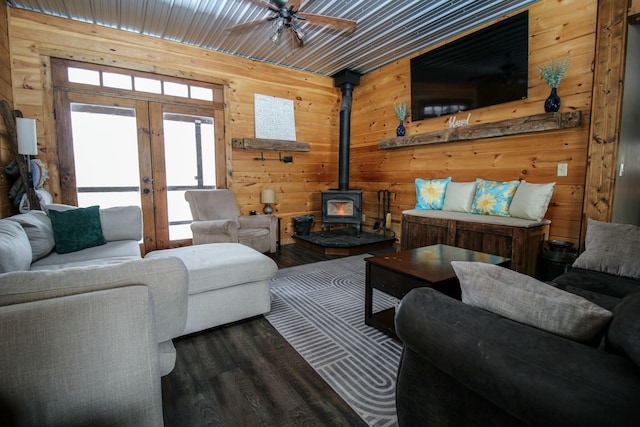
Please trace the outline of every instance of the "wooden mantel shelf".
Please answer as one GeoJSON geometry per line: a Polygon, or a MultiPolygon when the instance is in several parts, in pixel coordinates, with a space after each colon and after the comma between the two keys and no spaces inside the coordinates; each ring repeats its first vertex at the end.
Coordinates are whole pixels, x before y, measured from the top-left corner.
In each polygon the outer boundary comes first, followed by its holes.
{"type": "Polygon", "coordinates": [[[578,111],[558,113],[547,113],[504,120],[496,122],[450,128],[404,137],[396,137],[383,140],[379,143],[379,149],[392,149],[450,142],[474,140],[520,134],[564,129],[578,127],[582,125],[582,112],[578,111]]]}
{"type": "Polygon", "coordinates": [[[302,142],[279,140],[256,138],[232,138],[232,148],[251,150],[276,151],[297,152],[306,152],[310,151],[310,144],[306,142],[302,142]]]}

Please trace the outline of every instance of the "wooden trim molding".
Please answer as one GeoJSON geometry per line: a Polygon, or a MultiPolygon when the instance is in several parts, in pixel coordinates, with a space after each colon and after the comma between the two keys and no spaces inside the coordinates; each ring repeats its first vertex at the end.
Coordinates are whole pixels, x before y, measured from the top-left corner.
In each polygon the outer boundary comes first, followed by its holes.
{"type": "Polygon", "coordinates": [[[405,137],[398,137],[382,140],[379,144],[379,149],[391,149],[422,145],[492,138],[519,134],[548,131],[579,127],[582,125],[582,112],[577,111],[558,113],[547,113],[523,117],[508,119],[496,122],[444,129],[405,137]]]}
{"type": "Polygon", "coordinates": [[[310,152],[310,144],[306,142],[302,142],[279,140],[256,138],[232,138],[232,148],[239,149],[252,150],[275,151],[298,152],[310,152]]]}
{"type": "Polygon", "coordinates": [[[617,161],[622,109],[622,97],[626,56],[627,18],[628,0],[598,0],[598,6],[594,77],[591,118],[582,223],[580,241],[582,246],[585,238],[587,218],[608,222],[611,221],[617,168],[617,161]]]}

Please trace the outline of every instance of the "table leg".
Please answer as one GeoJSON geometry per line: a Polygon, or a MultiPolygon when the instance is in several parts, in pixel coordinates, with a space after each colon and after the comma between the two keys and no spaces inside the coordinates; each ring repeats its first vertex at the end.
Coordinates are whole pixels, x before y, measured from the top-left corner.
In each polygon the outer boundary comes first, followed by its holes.
{"type": "Polygon", "coordinates": [[[372,315],[373,293],[373,289],[371,283],[371,263],[366,262],[366,270],[365,293],[365,324],[370,326],[369,320],[372,315]]]}

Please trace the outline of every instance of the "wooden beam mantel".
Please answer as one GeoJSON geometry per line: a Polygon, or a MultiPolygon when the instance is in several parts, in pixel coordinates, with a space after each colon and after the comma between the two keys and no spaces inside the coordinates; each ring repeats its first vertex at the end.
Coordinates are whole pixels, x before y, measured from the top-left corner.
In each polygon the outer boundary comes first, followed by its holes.
{"type": "Polygon", "coordinates": [[[572,128],[582,126],[582,111],[577,111],[560,113],[547,113],[504,120],[496,122],[450,128],[415,135],[385,139],[379,143],[379,149],[393,149],[414,146],[492,138],[520,134],[572,128]]]}
{"type": "Polygon", "coordinates": [[[297,152],[306,152],[310,151],[310,144],[306,142],[302,142],[279,140],[256,138],[232,138],[232,148],[251,150],[276,151],[297,152]]]}

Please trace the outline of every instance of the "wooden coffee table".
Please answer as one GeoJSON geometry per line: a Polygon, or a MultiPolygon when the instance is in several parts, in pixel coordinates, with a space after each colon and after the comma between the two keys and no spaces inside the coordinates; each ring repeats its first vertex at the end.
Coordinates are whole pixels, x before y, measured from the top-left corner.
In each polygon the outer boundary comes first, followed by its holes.
{"type": "Polygon", "coordinates": [[[451,261],[468,261],[489,263],[509,267],[511,259],[485,253],[444,245],[435,245],[365,258],[366,264],[365,311],[365,323],[378,329],[397,339],[394,326],[395,307],[373,313],[372,305],[373,301],[373,289],[377,289],[394,297],[401,299],[411,290],[418,287],[431,287],[456,299],[460,299],[460,285],[451,265],[451,261]]]}

